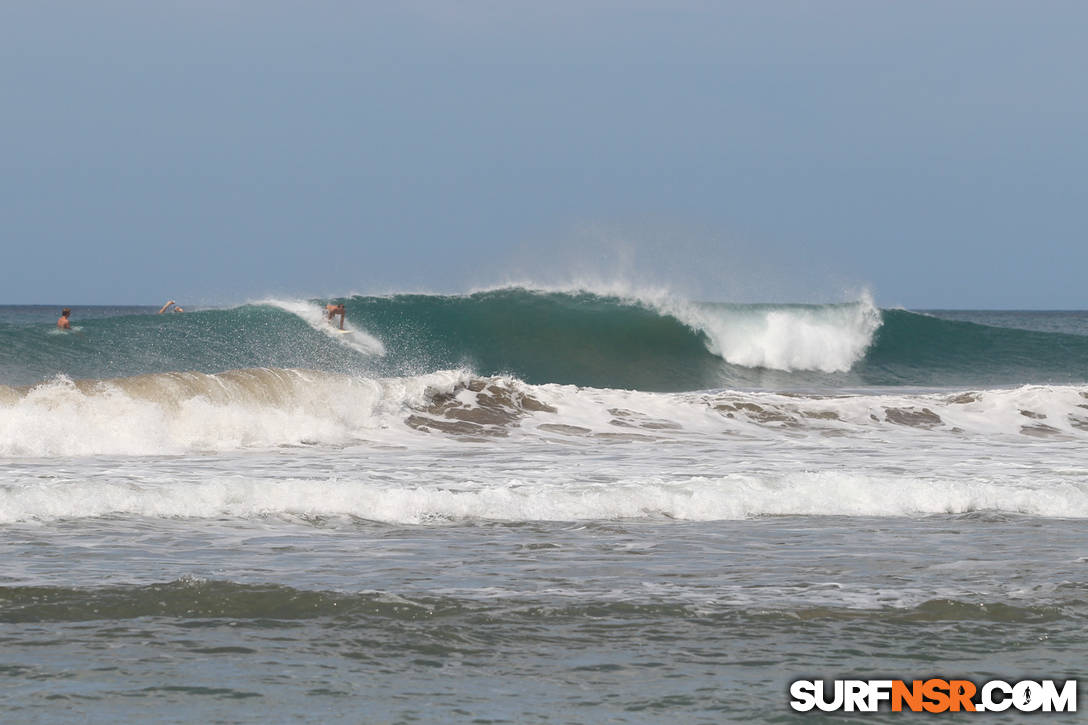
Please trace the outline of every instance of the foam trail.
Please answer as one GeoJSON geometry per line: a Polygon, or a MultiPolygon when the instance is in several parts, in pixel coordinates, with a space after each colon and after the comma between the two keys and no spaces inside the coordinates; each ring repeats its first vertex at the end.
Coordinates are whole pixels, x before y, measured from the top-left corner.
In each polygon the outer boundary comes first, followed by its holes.
{"type": "Polygon", "coordinates": [[[395,524],[419,524],[468,520],[521,521],[649,520],[664,518],[695,521],[734,520],[764,515],[904,516],[995,511],[1050,517],[1088,518],[1088,489],[1081,485],[1019,479],[1002,482],[931,480],[850,472],[796,472],[780,475],[735,474],[719,477],[695,477],[672,480],[656,477],[619,480],[609,484],[559,483],[527,483],[513,478],[484,486],[465,481],[452,488],[429,486],[393,486],[360,480],[258,479],[223,477],[180,485],[169,482],[72,482],[30,487],[0,487],[0,523],[123,515],[156,518],[258,518],[273,515],[306,516],[349,516],[395,524]]]}
{"type": "Polygon", "coordinates": [[[344,328],[350,334],[341,334],[325,317],[325,309],[314,303],[301,300],[290,300],[268,299],[254,304],[272,306],[293,314],[305,321],[309,326],[339,343],[366,355],[377,356],[384,356],[386,352],[384,345],[379,339],[362,330],[355,327],[345,319],[344,328]]]}

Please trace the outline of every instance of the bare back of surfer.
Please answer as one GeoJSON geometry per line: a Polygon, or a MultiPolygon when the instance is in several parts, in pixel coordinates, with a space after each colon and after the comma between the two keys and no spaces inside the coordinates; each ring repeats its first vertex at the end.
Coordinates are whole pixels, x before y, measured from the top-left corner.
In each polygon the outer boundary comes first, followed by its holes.
{"type": "Polygon", "coordinates": [[[64,330],[70,330],[71,328],[70,320],[71,308],[64,308],[59,319],[57,321],[57,328],[64,330]]]}
{"type": "Polygon", "coordinates": [[[344,330],[345,318],[345,305],[342,303],[338,304],[328,304],[325,306],[326,314],[326,318],[331,325],[338,314],[340,318],[339,327],[340,330],[344,330]]]}

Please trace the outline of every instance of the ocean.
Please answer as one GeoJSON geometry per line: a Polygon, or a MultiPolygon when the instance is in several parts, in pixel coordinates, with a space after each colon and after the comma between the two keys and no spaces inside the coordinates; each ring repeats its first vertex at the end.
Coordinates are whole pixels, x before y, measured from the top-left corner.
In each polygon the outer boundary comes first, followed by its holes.
{"type": "MultiPolygon", "coordinates": [[[[520,723],[795,722],[788,685],[797,679],[1076,679],[1088,661],[1088,313],[880,309],[871,298],[821,305],[699,303],[659,291],[503,287],[456,295],[402,294],[345,297],[347,334],[323,321],[324,300],[274,299],[159,316],[153,307],[73,307],[71,333],[55,329],[59,306],[0,306],[0,675],[4,722],[459,722],[520,723]]],[[[905,713],[825,716],[826,721],[920,719],[905,713]]],[[[1053,713],[1046,722],[1078,722],[1081,713],[1053,713]]],[[[1024,716],[1011,711],[988,718],[1005,723],[1024,716]]]]}

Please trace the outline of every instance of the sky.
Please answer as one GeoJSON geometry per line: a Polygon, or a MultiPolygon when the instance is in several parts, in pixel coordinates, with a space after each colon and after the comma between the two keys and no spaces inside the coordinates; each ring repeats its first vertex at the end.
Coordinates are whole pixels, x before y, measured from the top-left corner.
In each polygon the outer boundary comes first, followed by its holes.
{"type": "Polygon", "coordinates": [[[280,295],[318,297],[411,290],[460,291],[517,281],[559,284],[591,280],[663,287],[693,298],[729,301],[841,301],[868,289],[882,307],[1088,309],[1088,210],[1087,4],[1076,2],[717,2],[636,0],[403,2],[228,0],[59,2],[4,0],[0,14],[0,304],[229,303],[280,295]]]}

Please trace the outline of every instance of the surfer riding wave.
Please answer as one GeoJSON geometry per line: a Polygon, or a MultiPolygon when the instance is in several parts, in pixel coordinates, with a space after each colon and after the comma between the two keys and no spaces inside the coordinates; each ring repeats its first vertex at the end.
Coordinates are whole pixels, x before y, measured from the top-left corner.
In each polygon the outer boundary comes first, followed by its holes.
{"type": "Polygon", "coordinates": [[[340,330],[344,330],[345,320],[345,306],[342,302],[338,304],[327,304],[325,307],[326,318],[330,324],[333,324],[334,319],[338,314],[340,318],[339,327],[340,330]]]}

